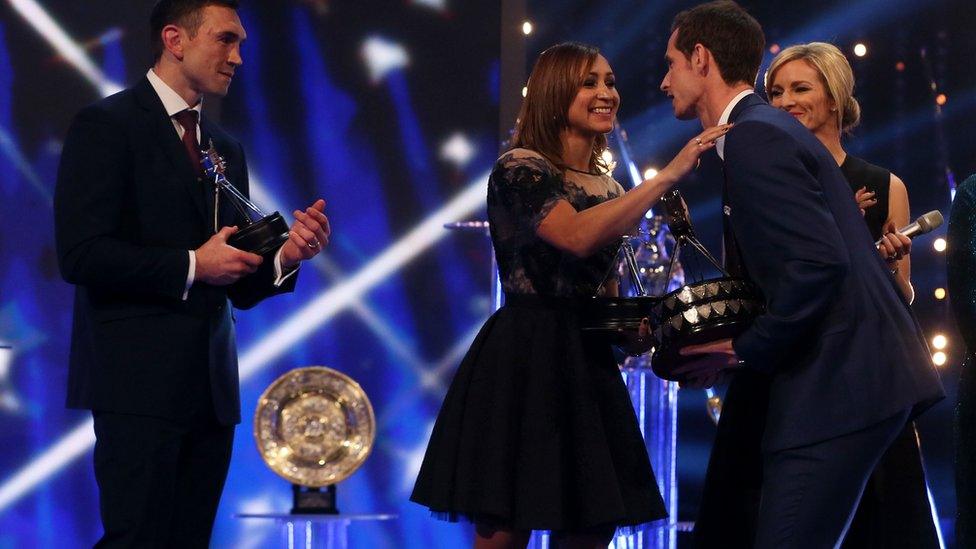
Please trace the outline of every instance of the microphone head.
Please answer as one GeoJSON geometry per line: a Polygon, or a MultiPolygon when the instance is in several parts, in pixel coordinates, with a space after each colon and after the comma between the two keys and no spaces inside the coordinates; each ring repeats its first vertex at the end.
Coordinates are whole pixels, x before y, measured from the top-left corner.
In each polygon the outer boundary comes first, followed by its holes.
{"type": "Polygon", "coordinates": [[[933,210],[919,217],[916,221],[922,234],[927,233],[939,227],[943,224],[944,220],[943,216],[939,210],[933,210]]]}

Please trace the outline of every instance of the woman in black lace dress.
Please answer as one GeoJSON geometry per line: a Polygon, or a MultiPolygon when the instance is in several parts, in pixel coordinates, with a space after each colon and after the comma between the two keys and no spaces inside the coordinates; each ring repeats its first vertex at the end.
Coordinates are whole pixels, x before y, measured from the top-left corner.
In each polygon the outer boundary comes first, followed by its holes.
{"type": "MultiPolygon", "coordinates": [[[[859,122],[860,108],[853,96],[854,79],[849,62],[834,45],[819,42],[785,48],[772,62],[766,76],[767,91],[772,105],[790,112],[819,139],[832,154],[850,185],[873,238],[882,241],[879,251],[886,260],[896,283],[909,304],[914,296],[910,278],[910,240],[894,231],[909,224],[909,205],[905,184],[891,172],[846,153],[841,144],[841,135],[851,129],[859,122]]],[[[910,547],[919,549],[940,547],[928,496],[915,424],[909,424],[884,455],[868,482],[845,539],[844,547],[864,549],[869,548],[910,547]]]]}
{"type": "Polygon", "coordinates": [[[449,521],[464,518],[476,523],[475,547],[524,547],[532,530],[552,530],[557,546],[605,547],[617,527],[646,523],[666,516],[631,404],[608,343],[580,332],[579,302],[595,294],[615,255],[620,236],[632,228],[659,197],[695,166],[699,157],[728,127],[710,128],[688,143],[670,164],[654,178],[625,193],[600,160],[620,102],[611,68],[594,47],[568,42],[548,49],[536,61],[516,127],[512,148],[498,159],[488,183],[488,212],[491,234],[506,297],[504,306],[487,321],[459,367],[438,416],[411,499],[429,507],[434,514],[449,521]]]}

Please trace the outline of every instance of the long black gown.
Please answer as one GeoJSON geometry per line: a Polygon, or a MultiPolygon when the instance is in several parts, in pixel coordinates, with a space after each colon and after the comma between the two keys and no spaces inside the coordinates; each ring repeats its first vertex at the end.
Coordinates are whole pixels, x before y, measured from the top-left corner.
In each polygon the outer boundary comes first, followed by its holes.
{"type": "Polygon", "coordinates": [[[537,236],[536,227],[562,199],[580,211],[622,194],[620,186],[609,176],[562,172],[538,153],[517,148],[499,158],[488,184],[488,209],[492,240],[506,297],[505,305],[486,322],[458,369],[440,410],[411,499],[430,508],[437,517],[453,521],[461,518],[499,528],[572,532],[603,532],[609,528],[643,524],[666,516],[630,400],[608,342],[581,333],[579,301],[594,295],[616,254],[613,244],[584,259],[560,251],[537,236]]]}

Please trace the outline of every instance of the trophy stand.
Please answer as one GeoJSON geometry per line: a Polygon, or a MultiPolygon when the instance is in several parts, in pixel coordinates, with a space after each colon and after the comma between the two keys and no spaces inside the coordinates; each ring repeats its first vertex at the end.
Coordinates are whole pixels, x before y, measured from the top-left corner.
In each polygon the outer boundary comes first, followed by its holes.
{"type": "Polygon", "coordinates": [[[305,486],[292,483],[293,501],[293,507],[290,513],[294,515],[309,514],[320,514],[335,515],[339,514],[336,497],[336,487],[334,484],[322,488],[305,486]]]}
{"type": "Polygon", "coordinates": [[[280,546],[326,549],[348,549],[347,529],[354,522],[388,520],[396,518],[394,514],[340,514],[336,501],[337,484],[350,476],[364,463],[375,443],[375,417],[366,393],[355,380],[336,370],[322,366],[309,366],[290,370],[275,380],[259,398],[254,420],[254,436],[259,454],[273,472],[291,483],[294,505],[289,513],[235,513],[234,518],[272,520],[280,532],[280,546]]]}
{"type": "Polygon", "coordinates": [[[278,527],[279,533],[277,544],[264,544],[260,546],[270,546],[275,545],[286,548],[327,549],[350,549],[348,529],[353,523],[384,521],[396,519],[396,514],[347,514],[343,515],[325,514],[258,513],[239,513],[232,516],[237,519],[268,521],[272,522],[278,527]]]}

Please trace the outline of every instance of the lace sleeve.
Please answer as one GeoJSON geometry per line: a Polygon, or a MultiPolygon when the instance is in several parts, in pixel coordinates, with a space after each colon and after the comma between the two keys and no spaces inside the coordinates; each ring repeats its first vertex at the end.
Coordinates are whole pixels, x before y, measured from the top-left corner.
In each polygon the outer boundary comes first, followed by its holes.
{"type": "Polygon", "coordinates": [[[562,177],[549,162],[538,156],[521,156],[511,152],[501,157],[496,164],[489,181],[489,191],[497,200],[499,204],[515,218],[520,225],[535,230],[541,222],[558,202],[569,198],[562,177]]]}

